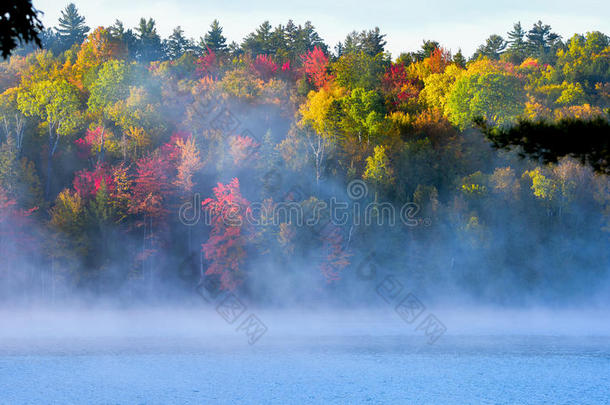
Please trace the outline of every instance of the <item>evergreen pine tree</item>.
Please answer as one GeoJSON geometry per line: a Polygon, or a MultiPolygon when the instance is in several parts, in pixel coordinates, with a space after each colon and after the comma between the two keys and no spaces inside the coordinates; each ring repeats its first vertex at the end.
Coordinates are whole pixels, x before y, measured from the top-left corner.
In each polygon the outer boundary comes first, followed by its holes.
{"type": "Polygon", "coordinates": [[[508,47],[506,52],[504,58],[512,63],[516,64],[520,64],[527,56],[527,45],[524,39],[526,34],[522,27],[520,22],[518,22],[513,25],[513,30],[507,33],[508,40],[507,41],[508,47]]]}
{"type": "Polygon", "coordinates": [[[243,52],[249,53],[254,56],[261,54],[271,54],[270,43],[272,32],[272,27],[269,21],[264,21],[256,30],[256,31],[248,35],[245,39],[242,45],[243,52]]]}
{"type": "Polygon", "coordinates": [[[537,58],[544,63],[553,63],[555,54],[557,49],[561,44],[560,36],[558,34],[551,32],[551,28],[550,25],[545,25],[539,20],[528,32],[526,36],[527,38],[527,46],[529,55],[537,58]]]}
{"type": "Polygon", "coordinates": [[[367,31],[363,31],[360,35],[360,47],[362,51],[370,55],[370,56],[374,56],[380,53],[384,52],[386,43],[385,39],[385,34],[381,34],[380,30],[377,26],[372,30],[367,31]]]}
{"type": "Polygon", "coordinates": [[[61,11],[61,15],[58,20],[58,27],[55,28],[62,43],[63,49],[68,49],[73,45],[82,43],[90,29],[89,27],[85,25],[85,18],[78,13],[78,10],[74,4],[70,3],[65,9],[61,11]]]}
{"type": "Polygon", "coordinates": [[[184,36],[184,32],[179,25],[178,27],[174,28],[172,33],[169,37],[164,43],[165,52],[167,56],[170,60],[175,60],[180,58],[186,51],[190,50],[191,46],[191,42],[184,36]]]}
{"type": "Polygon", "coordinates": [[[473,56],[473,59],[477,59],[480,57],[487,57],[493,60],[499,59],[500,55],[506,47],[506,41],[500,36],[496,34],[493,34],[487,39],[485,44],[480,46],[477,50],[473,56]]]}
{"type": "Polygon", "coordinates": [[[435,50],[440,47],[440,46],[439,42],[432,40],[423,40],[422,47],[421,45],[421,50],[417,52],[414,56],[417,61],[421,61],[426,58],[430,57],[435,50]]]}
{"type": "Polygon", "coordinates": [[[226,38],[222,33],[223,30],[218,20],[215,19],[210,26],[210,30],[206,33],[203,39],[203,44],[204,42],[206,48],[204,50],[208,48],[212,51],[217,54],[222,53],[227,51],[226,38]]]}
{"type": "Polygon", "coordinates": [[[138,41],[136,53],[136,57],[137,59],[146,63],[152,61],[157,61],[163,59],[164,55],[162,47],[161,39],[156,30],[155,21],[150,17],[147,21],[145,18],[141,18],[138,27],[136,28],[138,41]]]}
{"type": "Polygon", "coordinates": [[[314,25],[310,21],[306,21],[301,31],[306,43],[306,47],[305,52],[313,50],[316,46],[321,49],[326,53],[327,51],[327,47],[326,45],[315,29],[314,25]]]}
{"type": "Polygon", "coordinates": [[[453,57],[453,62],[458,66],[462,68],[465,68],[466,64],[466,60],[462,53],[461,49],[458,49],[458,51],[453,57]]]}
{"type": "Polygon", "coordinates": [[[109,31],[112,37],[117,39],[122,42],[127,50],[129,57],[135,59],[138,46],[138,39],[134,33],[132,29],[125,30],[122,22],[117,19],[113,25],[109,27],[109,31]]]}

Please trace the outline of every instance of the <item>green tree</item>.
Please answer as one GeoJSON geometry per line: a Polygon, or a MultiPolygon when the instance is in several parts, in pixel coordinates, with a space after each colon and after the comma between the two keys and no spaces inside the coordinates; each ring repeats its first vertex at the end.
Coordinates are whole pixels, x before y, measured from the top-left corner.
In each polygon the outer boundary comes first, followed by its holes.
{"type": "Polygon", "coordinates": [[[551,28],[550,25],[545,25],[539,20],[528,32],[526,36],[527,38],[527,47],[530,55],[537,58],[544,63],[553,63],[554,61],[555,52],[561,45],[561,38],[558,34],[551,32],[551,28]]]}
{"type": "Polygon", "coordinates": [[[62,78],[54,80],[46,80],[34,83],[29,87],[22,90],[18,95],[17,101],[19,110],[27,116],[36,116],[47,126],[48,138],[47,177],[44,197],[49,198],[51,194],[51,183],[53,172],[52,162],[61,136],[66,136],[73,132],[80,122],[79,117],[80,102],[77,89],[62,78]]]}
{"type": "Polygon", "coordinates": [[[338,56],[349,54],[358,54],[362,52],[372,57],[384,52],[386,43],[385,38],[386,34],[381,34],[379,27],[376,27],[372,30],[364,30],[360,32],[354,31],[348,34],[344,42],[339,44],[340,52],[338,56]]]}
{"type": "Polygon", "coordinates": [[[391,185],[395,180],[392,168],[384,146],[379,145],[374,147],[374,151],[372,156],[367,157],[366,161],[367,163],[366,169],[363,175],[363,179],[373,183],[375,186],[376,190],[382,187],[391,185]]]}
{"type": "Polygon", "coordinates": [[[375,140],[381,135],[384,122],[385,111],[382,97],[375,90],[367,90],[360,88],[356,88],[347,96],[341,100],[342,109],[344,113],[344,118],[341,125],[347,135],[356,135],[361,143],[365,136],[368,144],[371,138],[375,140]]]}
{"type": "Polygon", "coordinates": [[[117,39],[123,43],[125,47],[130,58],[135,59],[138,46],[138,38],[134,33],[132,29],[125,30],[123,23],[117,19],[113,25],[109,27],[109,31],[112,37],[117,39]]]}
{"type": "Polygon", "coordinates": [[[184,32],[179,25],[177,26],[169,37],[164,43],[165,53],[167,57],[171,60],[176,60],[180,58],[185,52],[189,50],[193,47],[192,42],[184,36],[184,32]]]}
{"type": "Polygon", "coordinates": [[[65,9],[61,11],[61,15],[58,20],[59,23],[56,29],[64,49],[68,49],[75,44],[81,44],[83,41],[90,28],[85,25],[85,18],[80,15],[74,3],[70,3],[65,9]]]}
{"type": "Polygon", "coordinates": [[[103,64],[99,71],[95,80],[90,87],[90,93],[88,101],[88,107],[93,110],[100,110],[107,106],[115,103],[128,97],[130,93],[129,87],[132,83],[131,67],[123,61],[112,60],[103,64]]]}
{"type": "Polygon", "coordinates": [[[453,84],[464,74],[464,70],[456,66],[449,65],[443,73],[435,73],[431,74],[424,79],[424,88],[419,95],[420,102],[429,108],[435,108],[441,111],[445,111],[446,109],[447,99],[451,91],[453,84]]]}
{"type": "Polygon", "coordinates": [[[136,54],[136,59],[144,63],[161,60],[164,58],[161,39],[156,30],[155,22],[151,17],[147,20],[141,17],[138,27],[136,28],[138,40],[136,54]]]}
{"type": "Polygon", "coordinates": [[[508,46],[506,54],[508,59],[512,62],[516,64],[520,64],[527,56],[527,45],[525,41],[525,37],[526,33],[522,27],[520,22],[518,22],[513,25],[513,30],[507,33],[508,40],[507,42],[508,46]]]}
{"type": "Polygon", "coordinates": [[[440,45],[438,41],[430,40],[424,40],[419,51],[415,52],[414,57],[415,55],[415,61],[422,61],[426,58],[429,58],[435,50],[440,48],[440,45]]]}
{"type": "Polygon", "coordinates": [[[364,52],[357,53],[348,53],[343,55],[332,67],[336,75],[336,83],[349,89],[362,88],[369,90],[374,89],[380,86],[380,79],[390,64],[389,58],[385,54],[381,53],[374,56],[364,52]]]}
{"type": "Polygon", "coordinates": [[[493,60],[498,60],[501,54],[506,47],[506,42],[500,35],[493,34],[487,39],[485,44],[480,46],[474,54],[473,59],[477,59],[481,57],[486,57],[493,60]]]}
{"type": "MultiPolygon", "coordinates": [[[[226,37],[223,36],[223,30],[218,20],[216,18],[210,26],[210,30],[206,33],[203,39],[203,44],[204,42],[206,48],[208,48],[215,53],[218,54],[226,52],[228,48],[226,44],[226,37]]],[[[203,50],[206,51],[206,49],[203,50]]]]}
{"type": "Polygon", "coordinates": [[[495,125],[504,125],[515,121],[518,116],[523,112],[525,105],[525,92],[520,81],[516,78],[507,74],[494,72],[480,74],[468,75],[457,80],[447,100],[447,112],[452,123],[463,129],[472,125],[473,119],[480,116],[495,125]]]}
{"type": "Polygon", "coordinates": [[[296,51],[296,55],[299,56],[307,52],[313,50],[316,46],[325,52],[327,52],[327,46],[319,35],[310,21],[306,21],[302,28],[299,25],[299,31],[300,47],[297,47],[296,51]]]}
{"type": "Polygon", "coordinates": [[[261,54],[270,55],[275,53],[271,45],[272,27],[269,21],[264,21],[256,30],[255,32],[249,34],[244,40],[241,46],[244,52],[248,53],[253,56],[261,54]]]}
{"type": "Polygon", "coordinates": [[[557,62],[556,67],[563,75],[566,80],[570,82],[582,85],[590,97],[596,94],[595,85],[598,83],[606,83],[610,81],[610,37],[597,31],[587,33],[585,37],[578,34],[569,39],[567,45],[567,49],[562,49],[557,52],[557,62]]]}
{"type": "Polygon", "coordinates": [[[453,63],[454,63],[459,67],[463,69],[466,65],[466,59],[463,55],[461,49],[458,49],[458,51],[453,57],[453,63]]]}

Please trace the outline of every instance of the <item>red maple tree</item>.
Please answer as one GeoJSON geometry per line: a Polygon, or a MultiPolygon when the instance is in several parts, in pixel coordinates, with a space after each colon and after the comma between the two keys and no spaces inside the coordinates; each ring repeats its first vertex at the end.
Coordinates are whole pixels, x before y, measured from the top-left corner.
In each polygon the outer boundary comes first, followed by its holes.
{"type": "Polygon", "coordinates": [[[417,80],[410,77],[404,63],[397,63],[391,65],[386,71],[382,79],[382,88],[386,94],[390,96],[393,104],[396,105],[417,97],[419,95],[420,87],[417,80]]]}
{"type": "Polygon", "coordinates": [[[320,265],[320,269],[323,275],[326,279],[328,283],[339,280],[342,270],[350,264],[349,258],[351,254],[345,247],[344,239],[342,235],[339,227],[329,224],[323,229],[323,230],[320,236],[322,240],[322,250],[325,255],[320,265]]]}
{"type": "Polygon", "coordinates": [[[108,166],[104,164],[97,164],[94,170],[90,170],[84,169],[76,172],[73,182],[73,186],[75,190],[80,196],[81,198],[86,199],[94,198],[104,182],[108,191],[113,192],[115,187],[112,172],[108,166]]]}
{"type": "Polygon", "coordinates": [[[191,133],[183,131],[177,131],[172,133],[169,142],[162,144],[160,148],[161,158],[168,161],[170,163],[175,166],[180,158],[181,156],[181,148],[179,145],[180,142],[184,142],[192,137],[191,133]]]}
{"type": "Polygon", "coordinates": [[[305,72],[311,83],[317,88],[326,88],[330,83],[333,78],[328,70],[329,66],[329,59],[319,47],[315,46],[314,49],[301,56],[305,72]]]}
{"type": "Polygon", "coordinates": [[[265,81],[271,79],[275,74],[278,68],[277,64],[273,61],[271,57],[267,55],[260,54],[252,61],[251,66],[253,72],[265,81]]]}
{"type": "Polygon", "coordinates": [[[228,184],[219,183],[213,190],[215,199],[209,198],[202,202],[203,209],[209,212],[212,222],[212,229],[208,240],[202,246],[205,257],[210,263],[206,271],[205,275],[220,275],[221,289],[234,290],[243,280],[243,267],[246,257],[246,246],[251,237],[246,217],[250,211],[250,203],[242,197],[239,188],[239,180],[235,178],[228,184]]]}
{"type": "Polygon", "coordinates": [[[443,73],[446,67],[451,63],[452,58],[450,52],[444,48],[440,47],[435,49],[427,60],[428,65],[432,73],[443,73]]]}
{"type": "Polygon", "coordinates": [[[230,138],[230,153],[233,159],[233,163],[237,166],[244,166],[253,159],[257,157],[257,151],[260,145],[260,144],[248,136],[237,135],[230,138]]]}
{"type": "Polygon", "coordinates": [[[136,173],[133,183],[129,211],[130,213],[158,220],[164,217],[166,211],[164,203],[172,190],[170,178],[170,174],[173,170],[167,159],[163,159],[161,155],[151,155],[153,156],[143,157],[136,162],[136,173]]]}
{"type": "Polygon", "coordinates": [[[105,140],[107,136],[103,127],[98,126],[93,129],[88,129],[85,136],[81,138],[76,139],[74,142],[77,147],[77,156],[82,159],[86,159],[90,157],[95,153],[102,153],[104,149],[105,140]]]}
{"type": "Polygon", "coordinates": [[[215,52],[209,48],[207,48],[207,53],[199,58],[196,62],[196,74],[201,78],[209,77],[214,80],[218,78],[219,69],[218,62],[215,52]]]}

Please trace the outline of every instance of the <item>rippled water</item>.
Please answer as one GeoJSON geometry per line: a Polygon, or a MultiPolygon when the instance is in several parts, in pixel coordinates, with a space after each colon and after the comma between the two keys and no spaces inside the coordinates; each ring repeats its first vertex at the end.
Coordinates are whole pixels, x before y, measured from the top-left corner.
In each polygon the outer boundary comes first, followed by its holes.
{"type": "Polygon", "coordinates": [[[468,335],[455,324],[451,334],[452,318],[446,317],[448,332],[433,345],[391,316],[347,316],[310,317],[304,322],[294,320],[294,316],[280,318],[266,314],[269,330],[256,344],[250,345],[236,329],[211,315],[194,328],[191,324],[193,314],[177,315],[146,328],[158,315],[142,314],[110,323],[110,315],[96,314],[97,322],[88,323],[79,316],[61,325],[55,318],[42,316],[11,321],[12,329],[0,333],[0,404],[100,404],[329,403],[524,404],[610,404],[610,340],[607,335],[556,334],[552,336],[517,333],[508,334],[501,327],[494,333],[468,335]],[[23,335],[19,328],[29,326],[31,332],[23,335]]]}

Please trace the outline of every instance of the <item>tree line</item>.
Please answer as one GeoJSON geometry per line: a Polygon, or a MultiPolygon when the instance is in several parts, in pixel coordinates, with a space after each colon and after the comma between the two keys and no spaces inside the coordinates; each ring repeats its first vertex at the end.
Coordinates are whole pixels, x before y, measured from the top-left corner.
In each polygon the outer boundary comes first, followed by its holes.
{"type": "Polygon", "coordinates": [[[4,292],[32,297],[67,296],[76,291],[144,297],[190,291],[205,280],[212,280],[223,289],[238,290],[264,301],[274,295],[265,285],[282,279],[298,296],[321,290],[349,297],[359,267],[363,264],[396,269],[425,291],[452,286],[487,299],[505,302],[525,295],[561,297],[607,274],[610,207],[610,182],[587,165],[589,161],[560,156],[542,161],[521,159],[518,150],[495,150],[483,131],[501,147],[513,126],[524,120],[548,125],[574,119],[592,123],[589,128],[604,128],[610,103],[610,38],[601,32],[579,33],[564,41],[539,21],[526,33],[518,23],[506,38],[492,35],[469,60],[434,41],[424,41],[421,49],[392,58],[385,50],[385,36],[378,28],[351,33],[331,51],[310,23],[272,26],[266,21],[240,43],[228,43],[217,20],[197,44],[177,28],[168,39],[160,39],[152,19],[143,19],[133,31],[120,23],[91,30],[73,4],[63,11],[57,28],[42,32],[43,50],[23,47],[0,66],[0,284],[4,292]],[[337,221],[328,209],[333,199],[348,203],[348,221],[337,221]],[[408,225],[389,221],[390,206],[397,212],[410,206],[408,225]],[[190,223],[181,214],[186,206],[209,220],[190,223]],[[288,208],[316,221],[299,222],[287,214],[288,208]],[[363,223],[358,209],[365,209],[372,221],[363,223]],[[348,191],[354,184],[363,188],[360,196],[348,191]]]}

